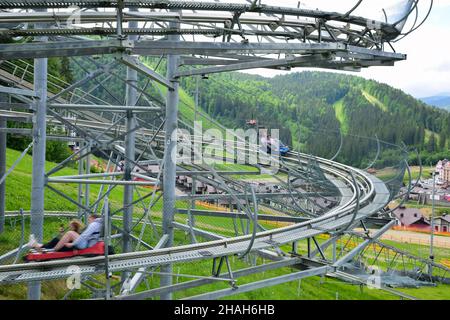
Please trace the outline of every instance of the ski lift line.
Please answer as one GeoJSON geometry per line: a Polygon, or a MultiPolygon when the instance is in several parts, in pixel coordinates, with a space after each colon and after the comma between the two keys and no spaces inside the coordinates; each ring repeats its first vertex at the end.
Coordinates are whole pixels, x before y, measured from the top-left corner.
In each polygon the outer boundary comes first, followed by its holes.
{"type": "MultiPolygon", "coordinates": [[[[394,147],[401,150],[402,151],[407,153],[407,150],[396,144],[385,141],[378,138],[371,137],[365,136],[349,133],[348,133],[345,135],[357,138],[363,138],[361,139],[371,140],[376,142],[377,140],[381,142],[381,143],[389,146],[394,147]]],[[[315,128],[313,131],[318,131],[330,133],[340,133],[340,130],[322,129],[315,128]]]]}
{"type": "MultiPolygon", "coordinates": [[[[235,92],[233,93],[240,93],[237,91],[241,91],[248,94],[254,95],[254,93],[252,93],[242,88],[237,87],[230,84],[229,84],[224,85],[235,92]]],[[[360,138],[372,139],[374,138],[361,136],[359,135],[349,134],[347,135],[352,136],[360,138]]],[[[394,144],[383,141],[381,143],[386,144],[399,148],[399,146],[394,144]]],[[[209,80],[211,80],[217,83],[219,82],[213,77],[210,77],[209,80]]],[[[319,129],[320,131],[331,132],[335,132],[331,130],[319,129]]],[[[342,146],[342,134],[339,130],[339,132],[341,136],[341,141],[340,150],[342,146]]],[[[377,136],[374,140],[378,143],[381,141],[379,140],[377,136]]],[[[335,158],[334,156],[331,160],[332,160],[336,159],[335,158]]],[[[223,83],[220,84],[223,86],[223,83]]]]}

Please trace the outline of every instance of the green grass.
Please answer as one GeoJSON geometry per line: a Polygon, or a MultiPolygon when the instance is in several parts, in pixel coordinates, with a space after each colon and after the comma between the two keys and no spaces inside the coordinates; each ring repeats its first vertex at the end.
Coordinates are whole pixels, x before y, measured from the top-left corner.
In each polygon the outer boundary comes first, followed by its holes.
{"type": "MultiPolygon", "coordinates": [[[[383,168],[385,169],[378,170],[375,174],[375,176],[384,181],[386,181],[395,177],[398,173],[394,168],[383,168]]],[[[417,180],[419,176],[420,171],[420,167],[416,166],[412,166],[410,167],[411,173],[411,180],[417,180]]],[[[422,172],[421,179],[426,179],[430,177],[430,175],[434,169],[429,167],[422,167],[422,172]]],[[[405,174],[403,178],[403,182],[407,185],[409,181],[409,177],[407,172],[405,172],[405,174]]]]}
{"type": "Polygon", "coordinates": [[[397,288],[396,290],[416,297],[423,300],[450,300],[450,286],[448,285],[439,284],[435,287],[424,287],[419,289],[411,288],[397,288]]]}
{"type": "Polygon", "coordinates": [[[385,112],[388,112],[388,109],[386,105],[380,101],[375,97],[365,90],[361,90],[362,95],[366,98],[366,100],[372,104],[373,105],[378,107],[385,112]]]}
{"type": "MultiPolygon", "coordinates": [[[[32,170],[32,157],[26,154],[10,176],[9,174],[6,183],[6,210],[17,210],[21,208],[29,211],[31,202],[32,170]]],[[[45,210],[52,211],[73,211],[77,210],[77,206],[65,199],[57,195],[50,190],[46,189],[44,195],[45,210]]],[[[78,184],[59,184],[49,184],[72,198],[76,200],[78,196],[78,184]]],[[[110,194],[109,198],[112,206],[119,206],[123,200],[123,187],[118,185],[110,194]]],[[[12,165],[19,156],[21,152],[7,148],[6,160],[8,169],[12,165]]],[[[100,189],[100,185],[90,185],[90,204],[94,203],[100,189]]],[[[72,175],[77,175],[79,170],[71,168],[64,168],[58,172],[53,176],[72,175]]],[[[57,164],[46,161],[45,168],[47,172],[57,164]]],[[[150,189],[144,188],[137,188],[142,192],[150,189]]],[[[134,199],[138,199],[137,194],[134,199]]]]}
{"type": "Polygon", "coordinates": [[[344,99],[341,99],[334,103],[333,107],[335,111],[336,117],[340,123],[341,129],[341,130],[345,135],[348,131],[349,127],[348,120],[345,113],[345,106],[343,100],[344,99]]]}

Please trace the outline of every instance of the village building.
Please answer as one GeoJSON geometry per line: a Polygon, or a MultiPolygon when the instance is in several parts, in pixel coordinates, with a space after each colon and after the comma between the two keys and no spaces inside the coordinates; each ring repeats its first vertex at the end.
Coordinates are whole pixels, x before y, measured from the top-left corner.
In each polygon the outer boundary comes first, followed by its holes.
{"type": "Polygon", "coordinates": [[[399,226],[411,228],[423,229],[425,230],[430,228],[430,224],[427,220],[423,215],[419,209],[415,208],[410,208],[400,207],[393,212],[397,220],[397,225],[399,226]]]}
{"type": "Polygon", "coordinates": [[[437,217],[434,218],[434,231],[437,232],[450,232],[450,215],[448,214],[444,214],[444,215],[437,217]]]}
{"type": "Polygon", "coordinates": [[[444,159],[439,161],[436,166],[436,170],[435,170],[438,174],[437,179],[439,184],[440,183],[450,183],[450,162],[448,159],[444,159]]]}

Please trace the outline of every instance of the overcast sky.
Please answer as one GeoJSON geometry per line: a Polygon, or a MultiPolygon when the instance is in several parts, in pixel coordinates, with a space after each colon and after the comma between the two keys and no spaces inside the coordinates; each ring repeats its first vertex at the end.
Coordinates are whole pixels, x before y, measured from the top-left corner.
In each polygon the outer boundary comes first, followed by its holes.
{"type": "MultiPolygon", "coordinates": [[[[407,54],[409,58],[405,61],[399,62],[393,67],[373,67],[357,73],[349,73],[380,81],[401,89],[416,97],[423,97],[446,93],[450,96],[450,0],[435,0],[433,10],[427,22],[419,29],[404,39],[395,44],[396,51],[407,54]]],[[[371,11],[374,19],[380,13],[376,10],[370,10],[373,3],[400,2],[396,0],[384,0],[378,1],[364,0],[365,6],[354,14],[363,15],[371,11]]],[[[314,3],[320,9],[334,10],[342,12],[347,10],[335,10],[337,1],[333,4],[328,0],[309,0],[306,4],[314,3]]],[[[285,73],[276,71],[258,69],[250,72],[266,76],[285,73]]],[[[420,0],[420,12],[425,13],[431,0],[420,0]]],[[[351,6],[356,0],[340,0],[339,4],[343,6],[351,6]]],[[[288,4],[292,6],[293,0],[279,0],[280,5],[288,4]]],[[[290,72],[300,71],[303,69],[297,68],[290,72]]]]}

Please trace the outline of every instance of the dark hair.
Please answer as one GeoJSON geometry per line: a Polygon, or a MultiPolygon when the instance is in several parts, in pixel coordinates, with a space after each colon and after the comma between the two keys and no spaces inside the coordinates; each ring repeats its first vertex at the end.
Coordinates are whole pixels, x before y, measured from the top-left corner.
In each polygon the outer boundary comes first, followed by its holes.
{"type": "Polygon", "coordinates": [[[95,219],[99,218],[100,216],[96,214],[90,214],[89,216],[95,219]]]}

